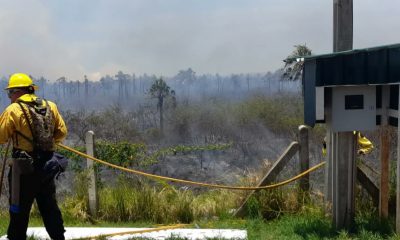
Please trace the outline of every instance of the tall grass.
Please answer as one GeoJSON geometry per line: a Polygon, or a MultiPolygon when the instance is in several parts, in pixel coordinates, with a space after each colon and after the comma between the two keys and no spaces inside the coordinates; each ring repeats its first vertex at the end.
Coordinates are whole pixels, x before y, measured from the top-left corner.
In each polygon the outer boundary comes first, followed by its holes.
{"type": "Polygon", "coordinates": [[[6,232],[8,225],[8,220],[9,216],[8,212],[4,211],[0,211],[0,219],[4,220],[2,221],[0,221],[0,236],[5,233],[6,233],[6,232]]]}
{"type": "MultiPolygon", "coordinates": [[[[140,222],[163,223],[190,223],[197,219],[226,218],[229,214],[230,209],[234,208],[236,204],[237,198],[236,193],[223,190],[218,190],[196,193],[191,190],[183,188],[179,188],[165,184],[152,184],[148,182],[129,179],[121,175],[114,186],[104,186],[98,190],[99,209],[96,219],[104,221],[119,222],[140,222]]],[[[82,221],[89,221],[93,220],[88,211],[87,184],[87,174],[83,172],[77,175],[74,186],[76,193],[72,196],[65,199],[61,206],[64,214],[64,218],[73,219],[78,219],[82,221]]]]}
{"type": "Polygon", "coordinates": [[[87,221],[91,220],[89,213],[88,192],[89,182],[89,178],[88,171],[82,171],[77,173],[74,180],[73,189],[75,190],[73,195],[65,198],[63,202],[60,206],[62,210],[64,218],[73,220],[76,219],[82,221],[87,221]]]}
{"type": "MultiPolygon", "coordinates": [[[[370,200],[366,198],[361,199],[358,195],[356,224],[354,231],[335,231],[331,224],[330,218],[325,215],[322,207],[318,207],[309,202],[305,205],[298,201],[298,194],[295,188],[288,187],[283,189],[261,191],[252,197],[248,204],[248,215],[252,218],[240,219],[230,218],[230,210],[237,205],[240,194],[231,191],[217,190],[202,192],[197,192],[186,189],[181,189],[163,184],[154,185],[147,182],[134,180],[121,177],[114,187],[102,187],[99,192],[100,210],[97,219],[112,225],[114,221],[119,225],[125,225],[121,222],[171,223],[181,222],[183,223],[196,222],[203,228],[239,228],[248,230],[248,239],[366,239],[370,240],[381,239],[400,239],[393,232],[393,218],[388,222],[383,222],[378,220],[376,211],[371,210],[370,200]]],[[[87,187],[87,180],[84,172],[75,178],[75,194],[62,203],[64,218],[70,226],[71,219],[84,225],[84,221],[93,220],[88,213],[86,193],[87,187]]],[[[5,232],[5,222],[0,220],[1,232],[5,232]]],[[[171,239],[182,240],[182,238],[171,237],[171,239]]]]}
{"type": "MultiPolygon", "coordinates": [[[[219,219],[230,218],[233,211],[239,204],[243,196],[243,192],[239,192],[224,190],[213,190],[198,192],[183,188],[179,188],[165,184],[152,184],[146,181],[128,178],[121,175],[114,186],[104,186],[98,191],[99,205],[99,210],[96,218],[103,221],[120,222],[141,222],[164,223],[190,223],[196,220],[207,219],[219,219]]],[[[266,219],[274,219],[286,213],[296,213],[300,208],[297,191],[289,187],[284,189],[263,190],[256,193],[247,203],[246,208],[248,216],[255,218],[262,217],[266,219]]],[[[83,172],[77,175],[75,182],[75,195],[66,199],[62,204],[64,216],[74,219],[75,218],[86,221],[92,220],[88,210],[87,187],[87,174],[83,172]]]]}
{"type": "Polygon", "coordinates": [[[296,213],[300,211],[301,207],[298,201],[299,198],[296,190],[289,188],[283,189],[277,188],[279,189],[271,189],[263,190],[259,191],[252,195],[248,201],[245,206],[245,210],[248,217],[253,218],[261,218],[269,220],[277,218],[284,214],[291,213],[296,213]]]}
{"type": "Polygon", "coordinates": [[[113,221],[148,221],[158,223],[165,222],[165,215],[163,209],[164,206],[159,203],[163,200],[160,197],[160,193],[149,185],[137,185],[134,187],[125,180],[119,180],[117,186],[113,187],[105,187],[99,191],[99,217],[104,220],[113,221]]]}
{"type": "Polygon", "coordinates": [[[212,190],[199,195],[195,198],[193,202],[193,208],[194,214],[196,219],[208,219],[217,217],[220,218],[230,218],[232,210],[238,206],[239,195],[240,196],[237,192],[233,192],[228,190],[212,190]]]}

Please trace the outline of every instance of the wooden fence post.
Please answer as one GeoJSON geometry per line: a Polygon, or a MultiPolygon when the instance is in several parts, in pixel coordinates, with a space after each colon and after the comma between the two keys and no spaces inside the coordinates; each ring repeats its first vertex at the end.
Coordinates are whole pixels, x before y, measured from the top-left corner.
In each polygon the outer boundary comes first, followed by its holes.
{"type": "MultiPolygon", "coordinates": [[[[300,143],[299,154],[300,168],[300,172],[303,172],[309,169],[310,162],[309,159],[309,135],[307,126],[303,125],[299,126],[299,145],[300,143]]],[[[302,177],[299,182],[301,191],[306,194],[309,193],[310,184],[309,183],[309,175],[305,175],[307,176],[302,177]]]]}
{"type": "MultiPolygon", "coordinates": [[[[397,129],[397,160],[396,167],[397,165],[396,176],[396,233],[400,234],[400,126],[398,126],[397,129]]],[[[400,110],[399,108],[397,115],[398,113],[398,119],[400,119],[400,110]]],[[[400,103],[400,93],[399,96],[398,102],[400,103]]],[[[399,87],[399,92],[400,90],[400,85],[399,87]]]]}
{"type": "MultiPolygon", "coordinates": [[[[356,173],[355,161],[356,139],[353,132],[334,132],[335,137],[334,137],[332,145],[332,171],[332,198],[333,222],[336,229],[347,228],[349,229],[354,223],[355,210],[355,200],[354,196],[356,173]]],[[[353,0],[333,0],[333,51],[336,52],[350,50],[353,48],[353,0]]]]}
{"type": "MultiPolygon", "coordinates": [[[[284,152],[273,165],[271,168],[261,180],[258,184],[257,187],[264,186],[272,182],[276,179],[278,175],[283,169],[292,157],[296,154],[299,149],[299,143],[297,142],[292,142],[287,148],[284,152]]],[[[242,203],[241,205],[234,214],[234,216],[239,217],[243,217],[245,214],[245,207],[246,203],[250,198],[256,191],[255,190],[250,192],[242,203]]]]}
{"type": "Polygon", "coordinates": [[[381,137],[380,141],[381,145],[380,153],[381,169],[380,186],[379,211],[380,218],[383,220],[388,218],[389,212],[388,214],[389,192],[389,158],[390,152],[389,127],[387,126],[382,126],[381,129],[381,137]]]}
{"type": "Polygon", "coordinates": [[[355,214],[355,191],[356,169],[355,164],[356,142],[356,136],[351,132],[339,132],[334,134],[337,135],[336,144],[333,162],[333,166],[334,170],[333,175],[333,222],[336,229],[346,228],[349,229],[353,226],[355,214]]]}
{"type": "Polygon", "coordinates": [[[390,143],[390,138],[388,120],[389,116],[388,115],[388,111],[390,103],[389,94],[390,96],[390,91],[389,86],[382,86],[382,107],[381,105],[382,112],[381,116],[380,139],[380,150],[381,172],[380,183],[379,212],[380,218],[383,220],[388,218],[389,213],[389,209],[388,205],[389,201],[389,173],[390,143]]]}
{"type": "MultiPolygon", "coordinates": [[[[96,216],[98,207],[98,199],[96,181],[96,174],[94,170],[94,165],[92,160],[91,159],[87,159],[87,165],[89,180],[88,192],[89,200],[89,206],[90,212],[92,216],[96,216]]],[[[89,130],[86,134],[85,138],[86,144],[86,153],[91,156],[94,156],[94,132],[89,130]]]]}

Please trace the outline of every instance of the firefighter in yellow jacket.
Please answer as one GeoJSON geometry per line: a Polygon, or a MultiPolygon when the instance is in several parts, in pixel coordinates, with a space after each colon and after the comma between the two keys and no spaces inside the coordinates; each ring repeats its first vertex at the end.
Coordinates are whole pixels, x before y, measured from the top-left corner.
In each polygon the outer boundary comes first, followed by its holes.
{"type": "Polygon", "coordinates": [[[36,86],[28,75],[21,73],[16,73],[11,76],[6,90],[11,103],[0,116],[0,144],[4,144],[11,139],[13,143],[12,161],[8,178],[9,182],[10,196],[9,200],[10,204],[9,212],[10,216],[10,221],[7,233],[8,239],[26,239],[26,233],[29,219],[29,215],[33,201],[36,200],[40,212],[46,229],[52,239],[63,240],[65,230],[63,224],[62,216],[56,201],[55,194],[56,190],[53,177],[49,179],[46,170],[47,164],[54,155],[55,143],[61,142],[65,137],[67,133],[67,129],[55,103],[40,98],[35,95],[36,86]]]}

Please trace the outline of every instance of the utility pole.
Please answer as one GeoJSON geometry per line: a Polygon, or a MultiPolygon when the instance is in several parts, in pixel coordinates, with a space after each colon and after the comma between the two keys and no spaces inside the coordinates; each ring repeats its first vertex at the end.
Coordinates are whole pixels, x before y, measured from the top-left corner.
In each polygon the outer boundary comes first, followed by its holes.
{"type": "MultiPolygon", "coordinates": [[[[355,210],[355,198],[354,194],[356,174],[355,155],[357,143],[355,135],[351,132],[333,132],[330,123],[331,119],[329,117],[327,120],[328,130],[328,146],[327,189],[327,200],[332,203],[332,210],[333,224],[337,229],[344,228],[349,228],[354,224],[355,210]]],[[[333,0],[333,52],[351,50],[353,47],[353,0],[333,0]]]]}
{"type": "Polygon", "coordinates": [[[333,50],[334,52],[350,50],[353,48],[353,0],[334,0],[333,3],[333,50]]]}

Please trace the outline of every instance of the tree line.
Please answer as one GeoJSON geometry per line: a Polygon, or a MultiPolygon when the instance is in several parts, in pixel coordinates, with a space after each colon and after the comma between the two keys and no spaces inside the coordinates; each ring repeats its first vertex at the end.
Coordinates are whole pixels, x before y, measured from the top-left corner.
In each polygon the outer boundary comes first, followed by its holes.
{"type": "MultiPolygon", "coordinates": [[[[258,92],[265,94],[273,94],[284,91],[299,91],[299,82],[288,82],[280,81],[282,78],[282,69],[275,72],[221,75],[219,74],[198,74],[190,68],[180,71],[174,76],[168,77],[144,74],[142,75],[131,74],[120,71],[113,75],[108,75],[104,76],[99,79],[89,79],[86,75],[77,80],[70,79],[64,76],[54,79],[49,79],[43,76],[31,76],[39,87],[37,94],[39,96],[56,102],[62,110],[76,110],[81,109],[94,110],[98,110],[108,106],[117,105],[124,109],[136,109],[141,106],[151,104],[151,87],[160,77],[170,87],[178,102],[186,103],[189,101],[198,101],[204,99],[214,98],[230,100],[236,100],[244,98],[258,92]]],[[[4,109],[10,102],[5,94],[0,97],[0,104],[4,109]]],[[[8,81],[7,77],[0,78],[0,87],[5,88],[8,81]]]]}

